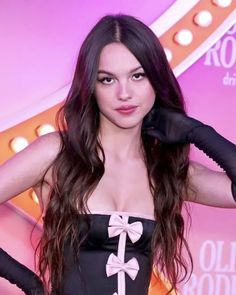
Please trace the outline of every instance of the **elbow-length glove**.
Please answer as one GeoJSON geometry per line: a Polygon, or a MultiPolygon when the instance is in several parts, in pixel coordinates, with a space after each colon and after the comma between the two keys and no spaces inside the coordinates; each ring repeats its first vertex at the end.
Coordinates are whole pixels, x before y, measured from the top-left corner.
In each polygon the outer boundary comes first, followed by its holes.
{"type": "Polygon", "coordinates": [[[152,111],[153,112],[151,120],[144,123],[142,128],[144,133],[156,137],[161,141],[168,144],[181,143],[191,143],[193,144],[216,162],[226,173],[232,182],[232,192],[235,202],[236,200],[236,145],[229,141],[219,134],[210,126],[206,125],[199,121],[184,114],[168,109],[160,107],[152,111]]]}
{"type": "Polygon", "coordinates": [[[2,249],[0,247],[0,277],[7,279],[7,280],[13,284],[16,284],[21,290],[25,292],[26,295],[44,295],[44,290],[42,282],[37,275],[25,266],[17,261],[2,249]]]}

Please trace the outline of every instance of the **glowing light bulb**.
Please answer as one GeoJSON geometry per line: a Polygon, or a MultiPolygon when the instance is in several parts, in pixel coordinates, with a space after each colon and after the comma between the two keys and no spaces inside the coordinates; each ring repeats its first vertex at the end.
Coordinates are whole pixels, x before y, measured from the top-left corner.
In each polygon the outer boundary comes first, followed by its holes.
{"type": "Polygon", "coordinates": [[[53,126],[50,124],[43,124],[39,126],[38,126],[36,130],[36,134],[39,136],[49,133],[54,132],[55,130],[54,126],[53,126]]]}
{"type": "Polygon", "coordinates": [[[39,204],[39,200],[37,194],[36,195],[35,191],[32,190],[30,194],[33,201],[37,204],[39,204]]]}
{"type": "Polygon", "coordinates": [[[19,136],[18,136],[14,138],[10,141],[10,146],[13,151],[17,153],[18,152],[22,150],[29,145],[29,143],[27,139],[23,137],[19,136]]]}
{"type": "Polygon", "coordinates": [[[176,42],[181,45],[185,46],[189,45],[192,41],[193,40],[193,36],[191,31],[187,29],[183,29],[179,31],[174,35],[174,38],[175,42],[176,42]]]}
{"type": "Polygon", "coordinates": [[[212,0],[213,3],[218,6],[221,7],[225,8],[226,7],[230,6],[232,4],[232,0],[212,0]]]}
{"type": "Polygon", "coordinates": [[[213,19],[212,15],[209,11],[205,10],[201,11],[194,16],[194,22],[198,25],[202,27],[207,27],[211,24],[213,19]]]}
{"type": "Polygon", "coordinates": [[[172,60],[173,56],[172,51],[170,49],[166,48],[164,48],[165,53],[168,61],[170,62],[172,60]]]}

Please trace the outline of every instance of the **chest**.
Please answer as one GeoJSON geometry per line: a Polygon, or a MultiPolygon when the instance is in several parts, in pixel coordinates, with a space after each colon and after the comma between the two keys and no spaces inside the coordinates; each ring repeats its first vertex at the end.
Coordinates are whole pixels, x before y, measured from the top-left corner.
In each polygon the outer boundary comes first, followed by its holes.
{"type": "Polygon", "coordinates": [[[146,166],[141,162],[134,163],[130,162],[120,164],[111,161],[106,163],[105,168],[105,172],[97,187],[93,192],[88,200],[88,207],[92,210],[99,210],[136,212],[153,215],[153,198],[150,189],[146,166]]]}

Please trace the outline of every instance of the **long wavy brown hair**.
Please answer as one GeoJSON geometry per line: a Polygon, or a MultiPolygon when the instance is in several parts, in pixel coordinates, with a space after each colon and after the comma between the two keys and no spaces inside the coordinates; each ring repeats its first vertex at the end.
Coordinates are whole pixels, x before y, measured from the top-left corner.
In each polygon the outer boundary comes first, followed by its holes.
{"type": "MultiPolygon", "coordinates": [[[[40,274],[48,287],[52,286],[60,290],[64,268],[64,259],[63,250],[68,242],[75,251],[75,255],[79,257],[79,248],[87,236],[83,233],[89,230],[89,221],[87,215],[87,200],[103,176],[104,170],[105,155],[101,144],[98,139],[99,123],[99,111],[94,94],[94,90],[101,50],[108,44],[115,42],[119,42],[126,46],[140,62],[146,74],[156,93],[156,99],[153,107],[154,111],[158,105],[185,113],[183,96],[178,83],[169,65],[164,51],[158,39],[152,31],[140,21],[133,17],[119,14],[106,16],[101,19],[90,32],[81,47],[78,58],[72,85],[67,98],[57,117],[59,132],[61,140],[61,150],[52,165],[53,177],[53,183],[44,221],[44,229],[39,247],[40,251],[39,268],[40,274]]],[[[150,187],[152,193],[157,224],[153,234],[152,242],[153,264],[164,274],[171,284],[172,288],[176,289],[178,282],[186,278],[188,265],[183,256],[183,249],[187,250],[191,271],[192,269],[192,258],[185,237],[185,229],[184,220],[181,214],[183,203],[183,192],[187,190],[187,173],[189,165],[189,145],[177,144],[167,145],[142,132],[143,147],[150,187]]],[[[152,117],[153,110],[144,117],[144,122],[152,117]]]]}

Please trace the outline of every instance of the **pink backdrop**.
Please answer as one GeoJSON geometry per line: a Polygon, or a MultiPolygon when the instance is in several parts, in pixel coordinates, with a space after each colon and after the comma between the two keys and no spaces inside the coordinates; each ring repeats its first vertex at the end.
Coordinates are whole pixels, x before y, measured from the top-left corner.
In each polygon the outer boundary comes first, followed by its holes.
{"type": "MultiPolygon", "coordinates": [[[[83,39],[93,24],[104,14],[121,12],[131,14],[139,18],[149,25],[161,15],[175,1],[171,0],[161,1],[152,0],[140,1],[114,1],[100,0],[96,6],[92,0],[83,1],[73,0],[60,2],[53,0],[43,2],[38,0],[31,2],[21,0],[15,1],[0,0],[0,41],[1,45],[0,66],[1,81],[0,88],[0,130],[10,126],[15,123],[16,118],[20,121],[44,108],[51,107],[59,98],[54,98],[53,93],[57,92],[70,82],[77,53],[83,39]]],[[[236,121],[235,111],[236,103],[235,91],[236,87],[236,26],[234,26],[208,52],[178,78],[186,98],[189,114],[213,126],[223,135],[236,143],[236,135],[235,131],[236,121]]],[[[194,272],[189,282],[182,287],[181,295],[236,295],[236,240],[235,236],[236,218],[236,211],[223,209],[211,208],[198,205],[191,205],[192,217],[192,226],[189,233],[189,241],[194,258],[194,272]]],[[[0,227],[0,245],[18,259],[33,269],[33,252],[30,240],[32,224],[23,217],[17,214],[7,205],[2,205],[0,209],[1,220],[0,227]]],[[[212,161],[199,151],[193,149],[192,158],[214,169],[219,169],[212,161]]],[[[4,280],[0,279],[0,294],[23,294],[4,280]]],[[[39,230],[35,229],[35,237],[39,237],[39,230]]]]}
{"type": "MultiPolygon", "coordinates": [[[[187,107],[191,115],[214,127],[220,133],[230,140],[236,143],[236,133],[235,131],[236,121],[236,25],[234,25],[209,51],[178,78],[187,101],[187,107]]],[[[190,234],[190,243],[194,256],[194,272],[190,281],[182,288],[182,295],[198,295],[202,294],[227,295],[231,295],[236,294],[236,237],[235,233],[236,217],[236,210],[228,209],[211,208],[206,206],[194,205],[192,208],[193,223],[190,234]]],[[[214,169],[220,169],[217,165],[197,149],[193,149],[192,154],[192,158],[214,169]]]]}

